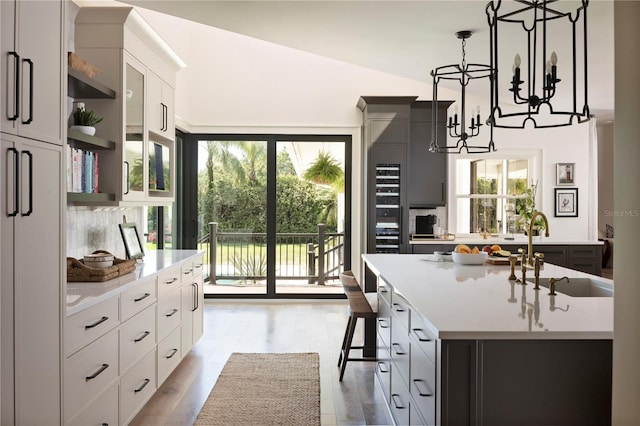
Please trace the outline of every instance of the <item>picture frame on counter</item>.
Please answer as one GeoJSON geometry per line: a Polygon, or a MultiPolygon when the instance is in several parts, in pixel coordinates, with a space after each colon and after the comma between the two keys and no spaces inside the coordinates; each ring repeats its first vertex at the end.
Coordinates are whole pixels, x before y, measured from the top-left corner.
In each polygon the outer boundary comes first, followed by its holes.
{"type": "Polygon", "coordinates": [[[125,247],[126,255],[127,259],[132,259],[141,260],[144,256],[144,251],[139,235],[137,228],[135,223],[130,222],[127,222],[119,224],[120,231],[125,247]]]}
{"type": "Polygon", "coordinates": [[[561,185],[575,185],[575,163],[557,163],[556,170],[556,184],[560,186],[561,185]]]}
{"type": "Polygon", "coordinates": [[[555,188],[555,217],[578,217],[578,188],[555,188]]]}

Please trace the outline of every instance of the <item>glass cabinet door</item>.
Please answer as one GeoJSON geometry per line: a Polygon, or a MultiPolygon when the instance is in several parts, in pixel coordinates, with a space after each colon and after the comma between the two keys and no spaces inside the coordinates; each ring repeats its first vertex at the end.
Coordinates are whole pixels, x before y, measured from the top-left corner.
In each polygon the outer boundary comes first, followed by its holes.
{"type": "Polygon", "coordinates": [[[144,72],[139,70],[131,63],[127,63],[126,67],[125,82],[125,137],[123,166],[124,178],[123,199],[127,200],[136,199],[144,197],[146,170],[144,159],[144,98],[145,80],[144,72]]]}

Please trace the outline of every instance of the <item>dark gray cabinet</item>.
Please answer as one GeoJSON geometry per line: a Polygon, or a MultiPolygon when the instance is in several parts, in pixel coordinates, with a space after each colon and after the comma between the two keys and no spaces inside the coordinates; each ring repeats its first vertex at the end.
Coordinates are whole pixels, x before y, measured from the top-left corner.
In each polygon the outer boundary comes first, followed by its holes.
{"type": "MultiPolygon", "coordinates": [[[[431,140],[432,120],[432,101],[417,101],[412,105],[411,114],[409,152],[409,207],[414,208],[432,208],[446,205],[447,177],[447,154],[429,152],[429,144],[431,140]]],[[[439,102],[439,111],[438,115],[439,125],[438,134],[439,138],[438,143],[442,146],[446,145],[446,108],[451,104],[447,102],[439,102]]]]}

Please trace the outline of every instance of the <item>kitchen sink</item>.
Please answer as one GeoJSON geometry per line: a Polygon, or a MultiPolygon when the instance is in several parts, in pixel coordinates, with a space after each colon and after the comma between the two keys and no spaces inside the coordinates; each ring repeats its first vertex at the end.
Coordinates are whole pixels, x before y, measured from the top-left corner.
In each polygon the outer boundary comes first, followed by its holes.
{"type": "MultiPolygon", "coordinates": [[[[560,281],[556,281],[555,285],[556,293],[559,293],[573,297],[613,297],[613,287],[610,283],[591,278],[570,278],[569,283],[565,280],[560,281]]],[[[545,278],[539,277],[539,283],[541,287],[549,288],[549,278],[545,278]]],[[[527,279],[527,281],[533,284],[535,279],[527,279]]]]}

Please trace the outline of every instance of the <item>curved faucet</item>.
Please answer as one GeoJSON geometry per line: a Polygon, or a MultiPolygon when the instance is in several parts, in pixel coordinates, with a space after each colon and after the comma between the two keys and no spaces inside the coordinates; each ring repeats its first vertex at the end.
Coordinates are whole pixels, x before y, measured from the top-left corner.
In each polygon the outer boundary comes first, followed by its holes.
{"type": "Polygon", "coordinates": [[[549,278],[549,288],[550,290],[549,295],[553,295],[554,296],[556,295],[555,290],[555,283],[564,280],[566,280],[568,284],[570,281],[568,277],[566,276],[565,276],[561,278],[549,278]]]}
{"type": "Polygon", "coordinates": [[[527,262],[528,266],[534,266],[533,257],[534,259],[533,248],[533,243],[532,239],[533,233],[533,229],[535,220],[538,216],[542,217],[545,224],[545,237],[549,237],[549,225],[548,220],[545,214],[540,211],[534,211],[530,219],[529,227],[528,232],[528,243],[527,262]]]}

